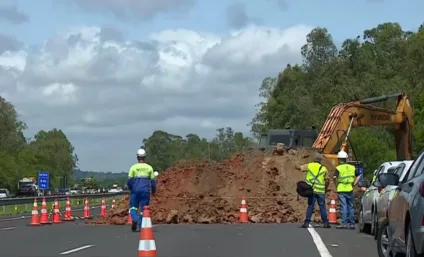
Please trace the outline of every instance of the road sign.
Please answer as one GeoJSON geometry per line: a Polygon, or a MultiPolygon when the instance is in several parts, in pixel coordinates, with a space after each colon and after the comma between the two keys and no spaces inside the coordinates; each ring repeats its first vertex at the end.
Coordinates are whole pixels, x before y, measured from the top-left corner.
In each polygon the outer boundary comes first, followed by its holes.
{"type": "Polygon", "coordinates": [[[45,171],[39,171],[38,174],[38,183],[39,189],[48,189],[49,187],[49,172],[45,171]]]}

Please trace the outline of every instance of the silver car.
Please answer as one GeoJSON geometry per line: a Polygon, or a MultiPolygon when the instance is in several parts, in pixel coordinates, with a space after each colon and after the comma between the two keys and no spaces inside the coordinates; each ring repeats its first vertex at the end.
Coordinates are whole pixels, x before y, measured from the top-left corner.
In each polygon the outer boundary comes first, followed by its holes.
{"type": "Polygon", "coordinates": [[[406,257],[424,257],[424,150],[422,150],[401,181],[399,174],[391,173],[386,173],[378,175],[377,179],[383,186],[394,185],[398,185],[388,209],[385,218],[382,218],[382,222],[377,235],[377,249],[380,257],[395,256],[397,253],[406,254],[406,257]]]}
{"type": "MultiPolygon", "coordinates": [[[[377,212],[378,221],[377,228],[381,226],[382,223],[387,216],[387,212],[391,201],[392,200],[394,195],[397,194],[397,188],[399,184],[395,185],[388,185],[382,189],[380,193],[379,198],[377,202],[377,206],[378,214],[377,212]]],[[[413,162],[414,161],[410,160],[408,161],[404,161],[397,166],[393,167],[392,167],[386,172],[389,173],[393,173],[397,174],[400,178],[399,182],[400,181],[403,181],[407,173],[413,162]]]]}

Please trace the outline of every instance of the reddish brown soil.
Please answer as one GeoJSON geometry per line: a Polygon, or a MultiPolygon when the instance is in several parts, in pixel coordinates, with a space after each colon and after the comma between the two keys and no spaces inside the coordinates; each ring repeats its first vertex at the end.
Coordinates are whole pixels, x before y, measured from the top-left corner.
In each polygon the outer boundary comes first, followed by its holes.
{"type": "MultiPolygon", "coordinates": [[[[302,150],[291,150],[280,155],[274,155],[257,150],[236,154],[228,160],[222,162],[194,161],[182,162],[158,175],[158,192],[151,200],[151,210],[153,223],[237,223],[239,219],[239,211],[242,197],[246,196],[249,220],[256,223],[275,223],[298,222],[303,221],[306,208],[306,199],[298,198],[296,192],[296,181],[304,180],[305,174],[300,171],[300,165],[306,164],[314,158],[315,152],[302,150]]],[[[115,209],[109,210],[108,215],[89,222],[96,224],[126,224],[128,215],[128,197],[119,203],[115,209]]],[[[319,215],[315,215],[316,219],[320,219],[319,215]]]]}

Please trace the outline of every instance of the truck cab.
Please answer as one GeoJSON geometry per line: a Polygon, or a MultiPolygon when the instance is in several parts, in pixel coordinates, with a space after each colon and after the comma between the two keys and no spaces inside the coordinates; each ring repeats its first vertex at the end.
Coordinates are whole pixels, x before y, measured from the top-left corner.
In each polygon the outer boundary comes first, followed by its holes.
{"type": "Polygon", "coordinates": [[[39,196],[38,187],[34,178],[22,178],[18,183],[18,190],[17,195],[20,196],[39,196]]]}
{"type": "Polygon", "coordinates": [[[306,130],[292,129],[288,128],[286,129],[273,129],[268,131],[268,133],[262,135],[259,142],[259,148],[266,149],[274,148],[278,143],[283,143],[288,149],[300,147],[303,148],[312,148],[312,146],[318,136],[318,132],[314,127],[310,130],[306,130]]]}

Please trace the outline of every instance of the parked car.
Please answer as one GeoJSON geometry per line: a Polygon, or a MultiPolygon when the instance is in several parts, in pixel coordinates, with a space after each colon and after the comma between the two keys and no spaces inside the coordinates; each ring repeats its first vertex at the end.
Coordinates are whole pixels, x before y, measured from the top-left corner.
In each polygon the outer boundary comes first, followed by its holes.
{"type": "MultiPolygon", "coordinates": [[[[359,231],[365,233],[370,234],[376,237],[377,233],[378,220],[377,211],[378,202],[380,193],[384,187],[381,186],[377,180],[372,182],[371,186],[367,188],[361,199],[360,213],[359,211],[358,221],[359,231]]],[[[390,168],[395,167],[405,161],[392,161],[390,162],[385,162],[380,165],[375,172],[376,177],[380,174],[387,173],[390,168]]]]}
{"type": "Polygon", "coordinates": [[[378,175],[377,179],[382,186],[397,185],[394,195],[391,201],[385,218],[383,219],[377,235],[377,249],[380,257],[387,256],[397,256],[398,253],[407,255],[405,257],[424,257],[424,150],[422,150],[405,175],[402,180],[398,174],[394,173],[387,173],[378,175]]]}
{"type": "MultiPolygon", "coordinates": [[[[393,198],[393,197],[397,192],[397,188],[400,184],[400,182],[398,184],[394,185],[386,185],[380,193],[379,198],[377,202],[377,211],[378,209],[377,218],[378,222],[376,227],[378,232],[378,226],[379,228],[384,220],[385,220],[390,203],[393,198]]],[[[393,173],[398,175],[400,179],[399,181],[403,180],[407,173],[413,162],[412,160],[410,161],[405,161],[401,163],[397,166],[395,167],[391,167],[388,171],[388,173],[393,173]]]]}

